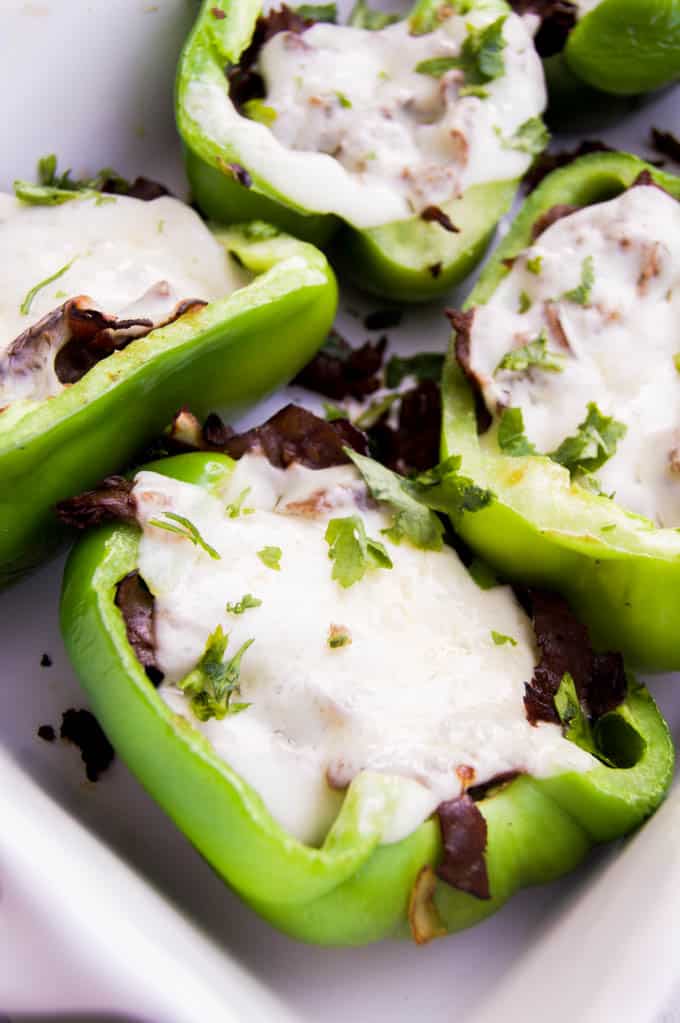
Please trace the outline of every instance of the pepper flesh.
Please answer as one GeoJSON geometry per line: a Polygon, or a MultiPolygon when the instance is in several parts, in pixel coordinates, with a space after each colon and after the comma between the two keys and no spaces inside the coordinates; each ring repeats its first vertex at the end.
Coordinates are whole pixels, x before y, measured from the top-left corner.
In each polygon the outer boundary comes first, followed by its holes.
{"type": "MultiPolygon", "coordinates": [[[[510,179],[470,186],[460,197],[441,203],[441,209],[460,230],[457,234],[417,217],[359,230],[332,213],[319,213],[301,208],[246,164],[249,181],[248,188],[238,182],[234,168],[243,169],[237,137],[223,147],[207,135],[190,112],[186,94],[192,82],[200,81],[228,96],[228,84],[223,70],[225,62],[236,63],[251,41],[260,6],[257,0],[238,5],[206,0],[185,46],[178,69],[176,114],[178,129],[184,142],[187,172],[196,201],[208,216],[227,223],[251,217],[264,219],[322,247],[333,243],[329,252],[341,270],[363,290],[403,302],[428,301],[442,294],[464,278],[482,258],[500,217],[510,208],[519,181],[510,179]]],[[[509,13],[509,7],[501,0],[475,0],[473,6],[509,13]]],[[[432,0],[420,0],[413,13],[433,6],[432,0]]]]}
{"type": "MultiPolygon", "coordinates": [[[[677,640],[677,622],[680,615],[680,536],[676,530],[654,528],[651,523],[620,508],[612,500],[591,494],[571,481],[567,470],[543,456],[508,457],[494,443],[479,443],[473,396],[452,350],[448,358],[443,378],[443,452],[462,455],[462,471],[495,493],[495,501],[474,515],[464,514],[455,526],[466,541],[508,579],[559,590],[590,629],[595,647],[621,650],[629,663],[646,670],[673,670],[680,667],[680,646],[677,640]]],[[[611,198],[631,186],[640,173],[645,170],[672,195],[680,199],[680,181],[627,154],[605,153],[588,155],[548,176],[525,203],[465,304],[467,309],[487,302],[509,270],[506,264],[530,244],[532,226],[543,213],[559,204],[582,206],[611,198]]]]}
{"type": "MultiPolygon", "coordinates": [[[[139,529],[124,524],[94,530],[74,548],[66,568],[61,605],[62,630],[69,655],[97,715],[115,747],[148,790],[219,873],[266,919],[295,937],[318,944],[357,944],[408,934],[407,911],[409,893],[424,865],[436,866],[443,855],[438,821],[429,819],[403,841],[381,846],[381,832],[399,795],[399,779],[370,772],[359,774],[349,787],[340,813],[320,849],[304,845],[287,834],[272,818],[260,797],[215,752],[197,730],[173,713],[153,687],[127,640],[125,622],[115,603],[116,584],[136,567],[139,529]]],[[[487,917],[521,886],[550,880],[577,866],[594,842],[608,840],[637,826],[662,800],[672,775],[673,749],[668,730],[647,691],[631,681],[627,700],[609,716],[607,751],[624,769],[600,765],[583,774],[570,773],[542,780],[521,776],[476,803],[487,823],[486,859],[492,898],[486,901],[438,882],[433,896],[437,912],[448,932],[459,930],[487,917]]],[[[235,464],[223,455],[190,454],[151,464],[148,468],[209,489],[219,485],[235,464]]]]}
{"type": "Polygon", "coordinates": [[[167,327],[156,330],[96,364],[83,378],[55,397],[36,403],[15,403],[0,413],[0,585],[11,581],[51,553],[64,535],[51,510],[55,503],[96,483],[101,477],[126,465],[140,449],[157,437],[179,407],[189,400],[202,414],[217,406],[235,414],[293,377],[322,343],[332,322],[338,301],[335,279],[323,255],[311,246],[279,233],[265,225],[254,224],[214,231],[219,241],[254,276],[252,282],[226,298],[189,313],[167,327]]]}

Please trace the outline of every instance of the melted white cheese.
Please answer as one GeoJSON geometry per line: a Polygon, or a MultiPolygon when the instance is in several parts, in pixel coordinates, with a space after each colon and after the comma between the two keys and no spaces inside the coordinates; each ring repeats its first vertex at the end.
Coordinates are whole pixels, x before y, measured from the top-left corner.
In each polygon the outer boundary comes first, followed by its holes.
{"type": "Polygon", "coordinates": [[[393,842],[414,830],[443,800],[459,795],[463,786],[455,768],[470,766],[478,783],[506,770],[521,769],[540,777],[564,770],[587,770],[596,762],[564,738],[553,724],[528,725],[523,706],[524,683],[531,679],[536,653],[531,625],[507,588],[479,590],[451,549],[426,553],[405,543],[397,547],[380,534],[391,516],[368,502],[365,488],[352,466],[316,471],[303,468],[274,469],[260,455],[241,458],[224,492],[213,496],[200,488],[148,472],[137,474],[134,491],[143,532],[139,550],[139,570],[155,597],[158,660],[166,678],[159,691],[165,701],[209,738],[216,752],[258,791],[274,818],[300,840],[314,844],[322,841],[342,802],[342,793],[328,786],[327,776],[345,785],[360,771],[372,770],[403,778],[403,798],[383,838],[393,842]],[[221,720],[197,721],[177,684],[196,664],[217,624],[230,634],[227,656],[249,638],[255,639],[242,660],[240,700],[252,703],[245,711],[221,720]],[[391,570],[374,568],[347,590],[334,581],[324,534],[329,518],[359,514],[370,537],[383,540],[395,565],[391,570]],[[148,523],[169,509],[190,519],[222,559],[216,560],[186,540],[148,523]],[[248,592],[263,602],[239,615],[226,613],[225,603],[237,601],[248,592]],[[256,553],[267,545],[281,547],[280,572],[265,566],[256,553]],[[247,487],[251,488],[243,504],[256,511],[231,519],[224,510],[247,487]],[[332,649],[327,642],[333,625],[347,629],[352,644],[332,649]],[[517,645],[495,645],[491,630],[513,638],[517,645]]]}
{"type": "Polygon", "coordinates": [[[237,141],[240,163],[261,176],[284,196],[309,211],[334,212],[356,226],[365,228],[408,217],[430,204],[438,205],[455,197],[473,184],[517,178],[526,171],[532,156],[503,145],[523,122],[542,113],[546,100],[542,68],[522,19],[509,14],[504,25],[504,74],[485,85],[487,99],[458,95],[464,76],[455,69],[439,79],[414,71],[418,62],[435,57],[458,55],[469,25],[484,26],[498,17],[497,9],[450,16],[435,32],[413,37],[404,21],[379,31],[317,23],[301,35],[279,32],[261,50],[259,67],[268,88],[264,103],[278,115],[270,128],[240,116],[217,85],[197,79],[188,87],[187,110],[220,145],[237,141]]]}
{"type": "MultiPolygon", "coordinates": [[[[155,317],[168,313],[168,302],[158,303],[158,282],[167,282],[173,302],[189,298],[210,300],[229,295],[241,283],[226,254],[197,214],[180,201],[165,196],[150,202],[124,197],[81,198],[53,207],[27,205],[7,194],[0,194],[0,262],[3,277],[0,292],[0,353],[6,350],[21,333],[69,298],[85,294],[107,314],[155,317]],[[70,263],[67,270],[35,293],[27,314],[21,308],[30,290],[70,263]]],[[[12,398],[3,392],[0,380],[0,405],[12,398]]]]}
{"type": "Polygon", "coordinates": [[[656,187],[637,186],[608,202],[585,208],[551,225],[517,261],[487,304],[476,309],[473,323],[471,353],[472,368],[481,376],[486,403],[493,414],[505,405],[521,407],[528,437],[542,453],[552,451],[585,420],[587,403],[595,402],[604,415],[611,415],[628,427],[613,457],[596,473],[605,493],[615,492],[617,503],[666,526],[680,525],[680,376],[673,359],[680,350],[680,203],[656,187]],[[504,355],[536,338],[545,329],[551,352],[561,355],[562,372],[546,372],[535,368],[527,372],[495,371],[504,355]],[[579,285],[584,258],[593,257],[594,283],[586,306],[563,298],[565,292],[579,285]],[[526,263],[540,257],[540,275],[530,273],[526,263]],[[518,312],[523,291],[532,303],[528,312],[518,312]],[[554,328],[558,320],[569,346],[565,348],[554,328]]]}

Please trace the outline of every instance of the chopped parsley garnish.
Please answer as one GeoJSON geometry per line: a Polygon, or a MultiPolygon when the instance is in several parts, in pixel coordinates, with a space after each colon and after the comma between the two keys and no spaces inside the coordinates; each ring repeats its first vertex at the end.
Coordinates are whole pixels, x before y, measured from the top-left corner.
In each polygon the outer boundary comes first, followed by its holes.
{"type": "Polygon", "coordinates": [[[259,599],[254,597],[250,594],[245,594],[239,601],[231,603],[232,602],[227,602],[225,609],[227,613],[240,615],[244,613],[247,609],[255,608],[262,605],[262,601],[259,599]]]}
{"type": "Polygon", "coordinates": [[[489,94],[487,89],[480,85],[466,85],[459,89],[459,96],[463,98],[467,96],[473,96],[477,98],[484,99],[488,98],[489,94]]]}
{"type": "Polygon", "coordinates": [[[62,276],[68,271],[78,257],[77,254],[66,264],[49,276],[32,287],[27,293],[20,307],[20,312],[24,315],[28,315],[33,301],[37,294],[48,285],[62,276]]]}
{"type": "Polygon", "coordinates": [[[542,266],[542,257],[540,254],[526,260],[526,269],[531,273],[537,276],[540,275],[542,266]]]}
{"type": "Polygon", "coordinates": [[[554,697],[554,705],[562,724],[564,737],[579,747],[604,762],[613,766],[612,762],[598,749],[590,722],[581,705],[576,689],[574,679],[569,673],[564,673],[560,685],[554,697]]]}
{"type": "Polygon", "coordinates": [[[478,558],[474,558],[467,567],[468,573],[480,589],[485,590],[494,588],[501,583],[492,568],[484,561],[478,558]]]}
{"type": "Polygon", "coordinates": [[[600,530],[602,532],[610,532],[616,529],[616,523],[609,523],[604,525],[603,525],[600,530]]]}
{"type": "Polygon", "coordinates": [[[395,393],[386,396],[371,403],[354,421],[354,425],[361,429],[369,429],[377,423],[389,410],[394,403],[400,399],[400,395],[395,393]]]}
{"type": "Polygon", "coordinates": [[[274,108],[264,103],[261,99],[254,98],[245,102],[242,109],[247,118],[258,122],[270,128],[277,119],[277,113],[274,108]]]}
{"type": "Polygon", "coordinates": [[[243,504],[247,496],[251,491],[251,487],[247,487],[242,491],[240,492],[235,501],[227,505],[225,511],[229,518],[236,518],[242,515],[254,514],[255,508],[243,507],[243,504]]]}
{"type": "Polygon", "coordinates": [[[342,92],[336,90],[335,94],[338,100],[341,107],[347,109],[352,108],[352,103],[346,95],[342,92]]]}
{"type": "Polygon", "coordinates": [[[494,630],[491,630],[491,636],[494,644],[498,646],[508,644],[513,646],[517,646],[517,640],[507,635],[505,635],[494,630]]]}
{"type": "Polygon", "coordinates": [[[346,409],[343,408],[332,403],[323,402],[324,416],[326,421],[330,422],[342,419],[349,419],[349,415],[346,409]]]}
{"type": "Polygon", "coordinates": [[[373,460],[345,447],[345,452],[358,468],[372,496],[377,500],[389,504],[394,512],[393,524],[382,532],[397,544],[404,538],[420,549],[440,550],[443,543],[443,526],[435,511],[455,516],[465,511],[476,511],[490,503],[493,496],[490,491],[481,489],[470,479],[458,473],[462,460],[459,456],[452,456],[431,470],[409,479],[400,476],[373,460]]]}
{"type": "Polygon", "coordinates": [[[547,348],[548,342],[545,332],[541,331],[540,335],[534,340],[521,347],[506,353],[498,364],[495,372],[503,370],[515,372],[523,372],[532,367],[548,372],[563,372],[562,357],[557,353],[550,353],[547,348]]]}
{"type": "Polygon", "coordinates": [[[369,30],[379,30],[399,20],[399,15],[395,14],[391,14],[370,8],[365,0],[357,0],[352,10],[348,21],[348,25],[369,30]]]}
{"type": "Polygon", "coordinates": [[[522,410],[518,407],[510,407],[503,410],[498,427],[498,440],[499,448],[507,455],[514,457],[536,454],[535,446],[528,440],[524,431],[524,424],[522,410]]]}
{"type": "Polygon", "coordinates": [[[520,314],[524,314],[530,309],[532,305],[532,301],[530,297],[527,292],[523,290],[520,293],[518,303],[518,310],[520,314]]]}
{"type": "Polygon", "coordinates": [[[673,360],[676,371],[680,373],[680,353],[676,353],[673,357],[673,360]]]}
{"type": "Polygon", "coordinates": [[[266,546],[257,552],[257,555],[265,566],[276,571],[280,571],[280,562],[282,555],[282,549],[275,546],[266,546]]]}
{"type": "Polygon", "coordinates": [[[390,569],[394,566],[383,544],[367,536],[363,520],[357,515],[329,520],[325,534],[325,538],[329,546],[328,556],[333,562],[332,578],[339,582],[346,589],[362,579],[367,569],[371,567],[390,569]]]}
{"type": "Polygon", "coordinates": [[[550,453],[550,457],[573,473],[578,472],[592,473],[602,466],[606,461],[614,455],[619,441],[624,437],[627,431],[627,426],[611,417],[602,414],[595,403],[591,402],[587,407],[587,416],[578,427],[576,434],[565,439],[556,450],[550,453]]]}
{"type": "Polygon", "coordinates": [[[387,363],[385,370],[385,383],[388,388],[397,388],[407,376],[414,376],[418,381],[431,380],[438,381],[441,377],[444,360],[444,354],[432,352],[421,352],[415,355],[408,357],[392,356],[387,363]]]}
{"type": "Polygon", "coordinates": [[[111,168],[104,168],[92,179],[74,180],[71,176],[70,170],[57,175],[57,158],[55,154],[50,154],[38,160],[38,184],[19,180],[14,182],[15,197],[26,203],[34,205],[58,205],[80,198],[96,198],[97,204],[116,201],[114,195],[102,194],[101,189],[105,182],[121,185],[123,190],[129,188],[129,183],[111,168]]]}
{"type": "Polygon", "coordinates": [[[317,22],[333,23],[337,23],[338,14],[336,3],[331,3],[318,5],[308,4],[304,4],[294,9],[296,14],[305,19],[317,22]]]}
{"type": "Polygon", "coordinates": [[[221,560],[220,554],[204,540],[197,528],[188,518],[172,512],[162,512],[168,521],[163,521],[159,519],[150,519],[148,524],[181,536],[189,540],[193,545],[202,548],[213,560],[221,560]]]}
{"type": "Polygon", "coordinates": [[[452,3],[448,0],[418,0],[414,9],[408,20],[409,34],[415,36],[428,34],[436,30],[453,11],[452,3]]]}
{"type": "Polygon", "coordinates": [[[550,141],[550,135],[541,117],[536,116],[530,118],[521,124],[512,136],[504,137],[500,128],[496,127],[495,132],[499,137],[503,148],[515,150],[532,155],[536,155],[544,150],[550,141]]]}
{"type": "Polygon", "coordinates": [[[436,77],[440,77],[451,69],[460,69],[465,73],[465,86],[479,86],[495,79],[502,75],[505,70],[503,55],[504,44],[503,27],[507,16],[503,15],[480,30],[468,24],[468,32],[458,56],[434,58],[422,61],[414,67],[416,72],[436,77]]]}
{"type": "Polygon", "coordinates": [[[226,716],[238,713],[246,709],[251,704],[240,702],[231,702],[231,696],[239,691],[240,671],[242,657],[255,640],[247,639],[232,658],[225,662],[223,658],[230,638],[219,625],[209,637],[204,652],[196,667],[178,683],[178,688],[189,698],[192,711],[199,720],[206,721],[212,717],[221,720],[226,716]]]}
{"type": "Polygon", "coordinates": [[[583,259],[581,266],[581,276],[579,285],[563,294],[562,298],[584,306],[589,303],[592,289],[595,280],[593,256],[589,255],[583,259]]]}
{"type": "Polygon", "coordinates": [[[331,624],[327,640],[328,646],[332,649],[340,648],[351,644],[352,640],[350,632],[346,626],[331,624]]]}

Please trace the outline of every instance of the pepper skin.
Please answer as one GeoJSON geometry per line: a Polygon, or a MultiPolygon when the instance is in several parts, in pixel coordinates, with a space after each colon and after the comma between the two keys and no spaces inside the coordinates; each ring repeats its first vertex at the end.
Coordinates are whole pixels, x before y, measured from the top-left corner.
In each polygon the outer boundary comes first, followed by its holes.
{"type": "MultiPolygon", "coordinates": [[[[125,622],[114,602],[117,583],[137,566],[138,528],[117,524],[92,531],[76,545],[66,566],[60,618],[67,649],[97,716],[117,750],[142,783],[222,877],[269,922],[303,941],[328,945],[359,944],[408,934],[407,903],[416,878],[425,865],[437,865],[443,853],[437,819],[427,820],[403,841],[380,846],[381,832],[399,792],[399,780],[368,771],[357,776],[348,789],[341,812],[320,849],[306,846],[293,839],[273,820],[259,796],[213,750],[209,743],[181,717],[175,716],[153,687],[127,640],[125,622]]],[[[437,880],[433,901],[442,930],[454,932],[489,916],[521,886],[549,881],[578,865],[593,844],[619,836],[638,825],[661,801],[672,776],[673,748],[667,728],[647,691],[631,680],[625,702],[599,721],[607,753],[622,769],[600,765],[583,774],[568,773],[539,781],[522,775],[476,803],[487,823],[486,862],[492,898],[482,900],[437,880]]],[[[155,463],[147,468],[208,488],[218,485],[235,464],[223,455],[190,454],[155,463]]]]}
{"type": "Polygon", "coordinates": [[[270,229],[268,225],[255,224],[214,231],[218,239],[253,276],[252,282],[225,298],[190,313],[103,359],[80,380],[55,397],[39,402],[16,402],[0,413],[0,585],[8,583],[49,555],[65,535],[53,515],[52,505],[126,465],[141,448],[156,438],[185,401],[204,414],[217,406],[234,414],[292,378],[320,346],[333,320],[337,302],[337,283],[323,255],[311,246],[270,229]]]}
{"type": "MultiPolygon", "coordinates": [[[[655,528],[648,521],[625,511],[608,498],[595,496],[569,480],[569,472],[545,456],[510,457],[499,451],[493,430],[479,443],[473,395],[452,351],[445,367],[443,386],[443,452],[462,455],[462,471],[494,492],[496,500],[473,515],[465,513],[455,526],[467,543],[508,579],[561,591],[575,612],[589,628],[595,647],[621,650],[629,664],[651,671],[680,669],[680,644],[677,624],[680,617],[680,535],[676,530],[655,528]]],[[[680,179],[661,172],[628,154],[591,154],[548,176],[525,202],[509,232],[484,271],[464,306],[468,309],[488,301],[508,271],[506,263],[530,244],[532,226],[538,217],[557,204],[586,205],[609,199],[628,188],[645,169],[670,193],[680,199],[680,179]]]]}
{"type": "MultiPolygon", "coordinates": [[[[416,217],[360,230],[331,213],[320,213],[297,206],[240,157],[236,132],[224,144],[208,133],[191,113],[187,99],[190,86],[200,83],[229,99],[229,87],[224,71],[225,64],[235,64],[249,45],[261,6],[258,0],[235,4],[222,0],[205,0],[179,63],[176,91],[176,114],[178,129],[184,143],[187,172],[197,204],[209,217],[228,223],[254,217],[264,219],[320,246],[329,246],[332,260],[360,288],[379,296],[404,302],[428,301],[442,294],[464,278],[482,258],[498,221],[511,205],[519,181],[505,180],[470,186],[462,196],[441,204],[441,209],[460,230],[456,234],[416,217]],[[236,181],[235,169],[247,171],[248,188],[236,181]]],[[[509,7],[501,0],[474,0],[476,5],[509,14],[509,7]]],[[[419,0],[416,12],[432,6],[433,0],[419,0]]]]}

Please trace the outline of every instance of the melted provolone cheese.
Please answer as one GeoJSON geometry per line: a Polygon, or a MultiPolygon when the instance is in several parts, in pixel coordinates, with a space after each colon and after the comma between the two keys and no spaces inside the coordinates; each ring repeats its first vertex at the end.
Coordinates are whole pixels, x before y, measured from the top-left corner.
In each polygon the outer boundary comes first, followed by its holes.
{"type": "Polygon", "coordinates": [[[521,407],[527,435],[540,452],[551,452],[583,422],[589,402],[628,427],[614,454],[596,473],[604,492],[615,492],[616,502],[665,526],[680,526],[680,374],[673,359],[680,350],[680,203],[654,186],[635,186],[613,200],[580,210],[551,225],[517,261],[488,303],[476,309],[472,328],[471,365],[480,378],[486,402],[492,414],[507,406],[521,407]],[[543,330],[563,370],[549,373],[537,367],[520,373],[497,369],[505,354],[537,338],[543,330]],[[565,297],[565,293],[579,286],[585,259],[592,259],[593,283],[585,305],[565,297]],[[518,310],[529,300],[532,306],[522,314],[518,310]],[[541,261],[538,275],[528,268],[541,261]]]}
{"type": "Polygon", "coordinates": [[[417,64],[435,57],[458,56],[469,26],[483,26],[498,18],[498,10],[451,15],[436,31],[421,36],[410,35],[407,21],[377,31],[319,23],[301,34],[277,33],[262,49],[258,65],[268,87],[264,103],[277,114],[270,128],[240,116],[220,87],[197,78],[187,89],[187,108],[204,130],[222,145],[238,140],[239,159],[252,173],[259,174],[283,195],[307,210],[336,213],[358,227],[369,227],[408,217],[431,204],[438,205],[457,196],[472,184],[518,178],[526,171],[532,156],[503,144],[523,122],[542,113],[546,100],[542,68],[525,25],[517,15],[507,15],[503,31],[505,73],[484,85],[488,97],[460,96],[464,75],[453,69],[440,78],[414,71],[417,64]]]}
{"type": "MultiPolygon", "coordinates": [[[[0,290],[0,355],[24,331],[69,298],[84,294],[107,314],[161,319],[180,299],[199,298],[207,301],[229,295],[241,283],[225,252],[195,212],[177,200],[165,196],[147,203],[133,198],[105,196],[78,199],[56,206],[34,206],[23,203],[9,195],[0,194],[0,264],[3,278],[0,290]],[[58,273],[53,281],[36,290],[25,313],[27,296],[33,288],[58,273]]],[[[0,404],[7,404],[8,396],[3,393],[0,379],[0,404]]]]}
{"type": "Polygon", "coordinates": [[[342,787],[366,769],[403,778],[403,797],[383,841],[395,841],[414,830],[442,801],[460,795],[463,785],[456,768],[472,768],[472,780],[482,782],[501,772],[520,769],[539,777],[565,770],[588,770],[596,761],[562,737],[561,727],[543,722],[534,728],[527,722],[522,698],[537,657],[531,625],[507,587],[481,591],[450,548],[433,553],[391,543],[381,532],[391,515],[368,500],[365,487],[352,466],[316,471],[296,466],[283,471],[271,467],[261,455],[242,457],[223,492],[218,494],[147,471],[137,474],[134,493],[143,530],[139,551],[139,571],[154,595],[157,658],[166,678],[159,690],[164,700],[210,740],[216,752],[256,789],[274,817],[293,835],[311,844],[322,841],[342,802],[342,787]],[[196,665],[218,623],[229,635],[228,658],[249,638],[255,639],[241,661],[240,701],[251,703],[246,710],[220,720],[197,721],[177,683],[196,665]],[[329,519],[359,514],[370,537],[384,541],[394,568],[369,568],[364,578],[345,590],[333,579],[325,533],[329,519]],[[220,556],[218,561],[186,539],[149,524],[168,510],[188,518],[220,556]],[[226,605],[249,593],[263,603],[240,614],[227,613],[226,605]],[[281,548],[280,571],[267,567],[256,553],[268,545],[281,548]],[[251,512],[231,518],[224,509],[249,487],[242,504],[251,512]],[[332,649],[327,642],[334,628],[345,631],[352,643],[332,649]],[[517,644],[494,642],[492,630],[517,644]]]}

